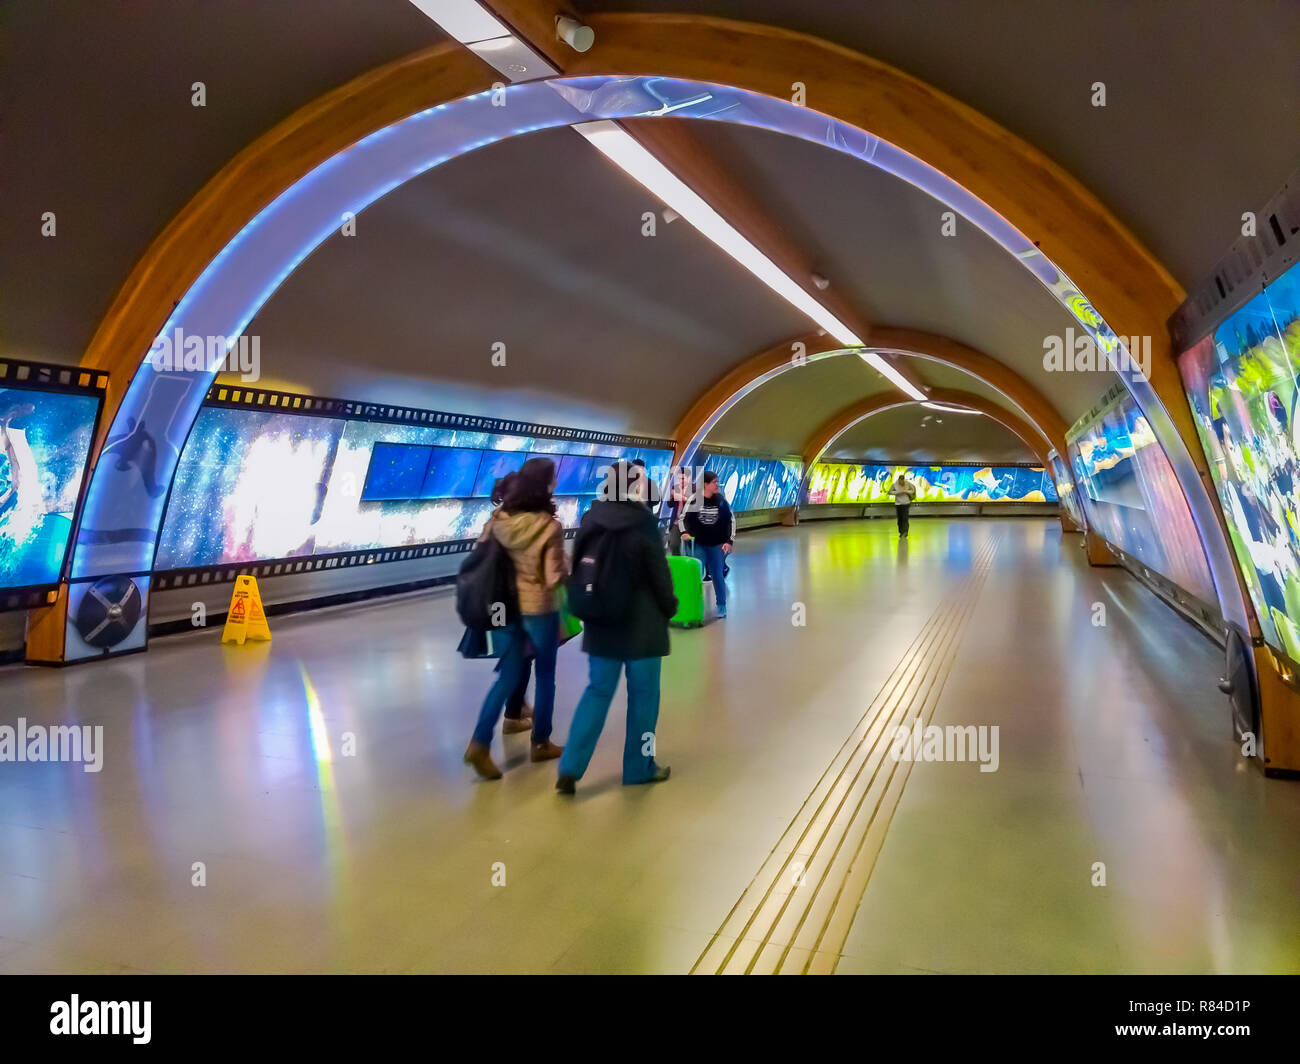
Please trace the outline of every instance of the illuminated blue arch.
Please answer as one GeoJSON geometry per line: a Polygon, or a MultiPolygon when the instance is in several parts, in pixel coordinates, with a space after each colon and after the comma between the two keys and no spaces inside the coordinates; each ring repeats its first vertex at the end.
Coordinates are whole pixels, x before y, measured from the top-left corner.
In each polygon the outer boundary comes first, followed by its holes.
{"type": "MultiPolygon", "coordinates": [[[[254,217],[208,265],[180,301],[159,335],[238,337],[267,300],[306,256],[342,225],[345,212],[356,214],[390,191],[439,164],[490,144],[533,131],[602,119],[665,116],[727,122],[763,128],[824,145],[864,161],[918,187],[976,226],[1013,255],[1042,283],[1106,351],[1123,351],[1118,339],[1074,285],[1001,215],[933,167],[860,129],[784,100],[725,86],[654,77],[596,76],[524,83],[480,93],[424,110],[371,134],[313,169],[254,217]]],[[[168,493],[181,448],[217,372],[158,367],[141,351],[141,365],[126,392],[88,486],[71,565],[71,580],[150,572],[168,493]]],[[[1210,501],[1201,489],[1193,460],[1147,380],[1125,372],[1121,376],[1157,435],[1182,483],[1208,557],[1224,617],[1245,627],[1246,619],[1229,552],[1210,501]]]]}

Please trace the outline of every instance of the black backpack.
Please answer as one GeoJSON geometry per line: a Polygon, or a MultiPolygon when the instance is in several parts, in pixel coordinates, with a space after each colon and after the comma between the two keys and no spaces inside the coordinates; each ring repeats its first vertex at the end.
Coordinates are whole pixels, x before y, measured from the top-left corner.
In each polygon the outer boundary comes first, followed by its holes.
{"type": "Polygon", "coordinates": [[[456,584],[456,605],[459,618],[467,628],[483,631],[504,626],[518,620],[519,612],[514,566],[507,550],[490,534],[484,541],[478,542],[459,569],[456,584]]]}
{"type": "Polygon", "coordinates": [[[575,545],[573,568],[567,584],[567,607],[570,613],[584,621],[611,622],[624,619],[631,605],[634,588],[628,559],[621,550],[624,535],[634,536],[638,534],[634,529],[615,530],[594,527],[579,537],[575,545]]]}

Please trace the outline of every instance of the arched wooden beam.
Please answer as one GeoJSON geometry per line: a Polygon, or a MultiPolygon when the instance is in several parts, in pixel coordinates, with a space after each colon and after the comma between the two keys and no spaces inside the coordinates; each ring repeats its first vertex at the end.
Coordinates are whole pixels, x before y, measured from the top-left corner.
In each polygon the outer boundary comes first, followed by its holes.
{"type": "MultiPolygon", "coordinates": [[[[1001,213],[1076,281],[1119,332],[1150,335],[1158,352],[1166,333],[1163,324],[1183,293],[1156,260],[1085,188],[1036,150],[966,106],[899,70],[829,42],[781,29],[695,15],[591,15],[598,45],[583,55],[549,44],[545,51],[562,57],[566,75],[617,71],[702,79],[787,98],[793,78],[806,85],[808,105],[887,140],[944,172],[1001,213]]],[[[262,208],[314,166],[367,135],[414,112],[490,87],[499,76],[467,50],[450,42],[385,65],[329,93],[296,112],[235,157],[160,234],[123,286],[81,361],[113,374],[100,436],[107,432],[124,386],[171,310],[210,260],[262,208]]],[[[491,4],[529,38],[543,39],[552,23],[551,4],[508,0],[491,4]]],[[[1157,388],[1197,457],[1200,453],[1174,367],[1171,388],[1157,388]]],[[[677,440],[688,441],[690,424],[705,424],[708,417],[685,417],[677,440]]],[[[1045,411],[1034,411],[1034,420],[1046,426],[1045,411]]],[[[809,352],[826,338],[809,338],[809,352]]]]}
{"type": "MultiPolygon", "coordinates": [[[[607,14],[588,17],[598,44],[585,54],[564,52],[566,75],[615,71],[702,79],[786,98],[793,78],[806,84],[808,106],[864,128],[940,169],[1001,213],[1070,275],[1119,333],[1151,336],[1158,357],[1167,333],[1163,324],[1183,296],[1180,288],[1147,250],[1086,189],[1042,154],[968,107],[903,72],[830,42],[777,28],[694,15],[607,14]]],[[[463,47],[448,42],[378,68],[304,107],[237,155],[164,230],[132,273],[91,342],[81,363],[113,373],[103,426],[109,425],[121,390],[173,306],[214,255],[265,205],[318,163],[379,128],[416,111],[489,87],[498,76],[463,47]]],[[[1196,456],[1201,455],[1173,363],[1156,389],[1196,456]]],[[[544,33],[550,16],[518,2],[506,17],[531,37],[544,33]]]]}
{"type": "MultiPolygon", "coordinates": [[[[805,468],[813,466],[840,436],[857,424],[887,410],[919,403],[906,397],[873,395],[839,411],[819,427],[801,449],[805,468]]],[[[935,388],[930,393],[931,401],[975,410],[1007,428],[1027,446],[1044,468],[1048,468],[1048,448],[1040,431],[1028,421],[984,396],[963,390],[935,388]]]]}
{"type": "MultiPolygon", "coordinates": [[[[978,350],[940,336],[916,330],[872,326],[868,337],[873,348],[930,359],[967,372],[1004,395],[1060,454],[1066,454],[1066,423],[1054,406],[1033,385],[1003,363],[978,350]]],[[[801,364],[847,354],[857,355],[857,350],[840,347],[827,337],[808,334],[777,344],[742,361],[713,383],[691,405],[676,425],[677,464],[686,463],[710,430],[732,406],[762,384],[787,370],[797,370],[801,364]]]]}
{"type": "MultiPolygon", "coordinates": [[[[831,417],[812,434],[801,450],[804,466],[799,498],[803,498],[812,468],[821,458],[834,441],[855,425],[884,411],[910,405],[919,405],[916,401],[896,395],[873,395],[843,409],[831,417]]],[[[992,418],[1014,433],[1027,446],[1050,476],[1049,450],[1044,441],[1044,435],[1038,427],[1008,409],[984,396],[962,390],[937,388],[930,391],[931,401],[966,407],[992,418]]],[[[1081,530],[1062,506],[1058,512],[1063,532],[1076,532],[1081,530]]]]}
{"type": "MultiPolygon", "coordinates": [[[[1181,299],[1182,292],[1144,247],[1082,186],[1044,156],[976,112],[910,76],[831,43],[777,29],[697,16],[601,15],[587,20],[597,29],[598,47],[566,64],[566,74],[644,72],[651,76],[691,77],[787,99],[794,80],[806,85],[808,107],[888,141],[957,182],[1036,244],[1084,290],[1117,333],[1149,337],[1154,355],[1147,406],[1159,399],[1160,411],[1147,411],[1190,500],[1203,533],[1222,518],[1198,476],[1206,467],[1169,350],[1164,321],[1181,299]]],[[[488,87],[497,79],[493,71],[450,43],[387,65],[306,106],[233,160],[149,249],[87,351],[82,363],[115,373],[103,424],[112,421],[123,387],[167,316],[166,311],[212,258],[212,252],[311,167],[395,120],[488,87]]],[[[1222,603],[1234,563],[1224,541],[1208,545],[1222,603]]]]}
{"type": "Polygon", "coordinates": [[[840,45],[786,29],[699,15],[606,13],[583,18],[596,32],[592,50],[566,58],[565,71],[568,76],[608,73],[678,77],[734,86],[788,100],[795,82],[804,85],[806,107],[851,124],[906,151],[947,175],[985,202],[1038,245],[1045,256],[1068,274],[1118,332],[1156,335],[1185,296],[1183,290],[1164,266],[1089,190],[1044,154],[980,113],[911,75],[840,45]]]}
{"type": "Polygon", "coordinates": [[[1208,468],[1175,361],[1167,322],[1186,294],[1166,268],[1098,198],[1051,159],[977,111],[904,72],[836,44],[781,28],[688,14],[607,14],[586,16],[596,35],[596,47],[565,62],[569,76],[605,73],[675,77],[736,87],[787,100],[796,82],[803,86],[804,105],[894,145],[950,178],[1005,219],[1057,268],[1046,272],[1067,288],[1066,279],[1088,296],[1070,295],[1066,302],[1080,319],[1096,324],[1096,314],[1120,337],[1135,339],[1149,355],[1145,378],[1127,382],[1172,465],[1190,508],[1209,561],[1219,602],[1228,620],[1259,633],[1208,468]]]}
{"type": "MultiPolygon", "coordinates": [[[[705,436],[730,408],[765,382],[784,372],[808,363],[852,352],[844,348],[830,337],[811,332],[776,344],[738,363],[710,385],[691,405],[678,421],[673,437],[676,442],[675,465],[688,464],[705,436]]],[[[891,388],[890,395],[902,395],[891,388]]]]}
{"type": "Polygon", "coordinates": [[[808,471],[821,457],[829,446],[841,435],[851,427],[877,414],[890,410],[918,404],[915,399],[896,393],[878,393],[864,398],[838,411],[825,421],[805,442],[800,451],[803,462],[805,480],[808,471]]]}
{"type": "Polygon", "coordinates": [[[1065,436],[1068,426],[1053,404],[1031,383],[1003,362],[970,346],[940,335],[914,329],[874,326],[866,337],[871,346],[882,351],[897,351],[913,356],[937,362],[970,374],[1000,393],[1024,413],[1029,422],[1037,428],[1045,440],[1061,454],[1066,454],[1065,436]]]}

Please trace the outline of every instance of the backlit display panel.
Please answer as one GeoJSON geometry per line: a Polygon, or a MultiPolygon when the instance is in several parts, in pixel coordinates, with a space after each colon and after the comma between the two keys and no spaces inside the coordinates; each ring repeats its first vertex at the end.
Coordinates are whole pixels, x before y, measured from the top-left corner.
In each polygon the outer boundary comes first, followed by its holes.
{"type": "Polygon", "coordinates": [[[1130,396],[1125,393],[1093,419],[1075,428],[1068,439],[1068,453],[1089,527],[1103,538],[1208,604],[1217,601],[1211,576],[1190,510],[1174,473],[1149,424],[1130,396]]]}
{"type": "Polygon", "coordinates": [[[1296,418],[1300,373],[1300,267],[1294,266],[1225,320],[1213,333],[1180,355],[1179,367],[1231,539],[1266,641],[1295,660],[1300,658],[1300,464],[1296,418]]]}
{"type": "Polygon", "coordinates": [[[807,499],[808,503],[891,503],[893,499],[888,490],[898,474],[905,472],[917,487],[915,502],[1057,502],[1057,493],[1052,479],[1042,467],[902,466],[863,464],[817,463],[810,474],[807,499]]]}
{"type": "Polygon", "coordinates": [[[577,488],[568,495],[557,490],[559,514],[566,527],[574,527],[597,491],[600,471],[615,457],[643,457],[649,467],[667,473],[672,454],[664,450],[600,445],[438,428],[209,406],[202,410],[181,457],[160,540],[156,568],[162,570],[413,545],[477,537],[492,508],[487,497],[496,478],[538,453],[562,464],[568,451],[602,451],[601,456],[577,455],[577,488]]]}
{"type": "Polygon", "coordinates": [[[59,583],[99,408],[98,397],[27,389],[0,388],[0,589],[35,588],[59,583]]]}
{"type": "Polygon", "coordinates": [[[740,512],[794,505],[797,499],[802,469],[801,463],[774,459],[714,454],[703,451],[698,453],[695,461],[697,477],[702,470],[717,473],[722,492],[734,512],[740,512]]]}
{"type": "Polygon", "coordinates": [[[1087,526],[1074,485],[1067,468],[1060,456],[1053,453],[1050,458],[1052,479],[1057,489],[1059,502],[1076,525],[1082,528],[1087,526]]]}

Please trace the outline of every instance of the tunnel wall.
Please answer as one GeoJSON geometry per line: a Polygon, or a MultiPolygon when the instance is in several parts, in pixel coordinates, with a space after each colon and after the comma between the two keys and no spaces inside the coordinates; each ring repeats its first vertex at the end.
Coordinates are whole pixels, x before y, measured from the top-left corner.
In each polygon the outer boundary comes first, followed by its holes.
{"type": "Polygon", "coordinates": [[[1202,605],[1217,602],[1210,569],[1189,508],[1169,462],[1144,416],[1121,384],[1116,384],[1067,432],[1068,458],[1079,486],[1078,501],[1086,516],[1088,528],[1131,562],[1155,573],[1202,605]]]}
{"type": "Polygon", "coordinates": [[[949,464],[819,463],[812,467],[808,477],[805,502],[813,504],[864,504],[893,502],[888,487],[899,473],[904,471],[917,485],[916,503],[985,503],[994,506],[1010,503],[1057,503],[1056,485],[1042,466],[990,466],[968,463],[949,464]]]}

